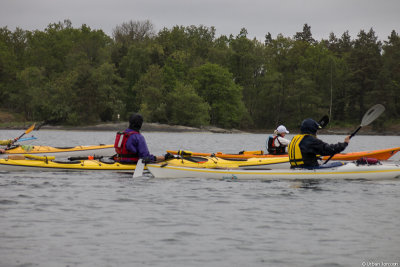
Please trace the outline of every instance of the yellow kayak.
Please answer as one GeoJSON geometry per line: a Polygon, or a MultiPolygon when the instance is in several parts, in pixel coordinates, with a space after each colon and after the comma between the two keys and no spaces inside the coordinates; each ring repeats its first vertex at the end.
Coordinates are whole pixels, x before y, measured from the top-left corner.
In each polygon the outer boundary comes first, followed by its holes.
{"type": "Polygon", "coordinates": [[[56,160],[54,156],[46,156],[24,155],[10,155],[9,158],[0,159],[0,171],[55,171],[62,170],[95,171],[105,171],[132,172],[136,169],[136,164],[129,164],[116,162],[108,159],[95,159],[73,160],[56,160]]]}
{"type": "MultiPolygon", "coordinates": [[[[39,156],[26,154],[24,155],[10,155],[9,158],[0,159],[0,171],[6,171],[37,170],[41,171],[72,170],[95,170],[131,172],[136,168],[136,164],[129,164],[116,162],[108,158],[92,157],[87,157],[91,159],[67,160],[58,160],[53,156],[39,156]]],[[[177,166],[203,168],[213,168],[217,169],[236,168],[262,168],[266,166],[269,168],[282,168],[289,167],[288,158],[268,158],[262,159],[254,158],[242,160],[229,160],[212,157],[188,157],[186,158],[178,158],[170,159],[161,163],[164,166],[177,166]]]]}
{"type": "Polygon", "coordinates": [[[223,169],[228,168],[262,168],[268,165],[268,168],[282,168],[289,167],[288,157],[264,158],[235,159],[235,160],[219,158],[217,157],[185,157],[181,158],[177,158],[168,160],[160,164],[163,165],[188,167],[203,168],[223,169]]]}
{"type": "Polygon", "coordinates": [[[58,158],[62,157],[81,156],[95,155],[98,156],[112,156],[115,152],[114,145],[107,145],[101,144],[99,145],[78,146],[72,147],[57,147],[34,145],[20,145],[6,150],[4,155],[16,155],[31,154],[45,156],[43,155],[51,156],[55,156],[58,158]]]}

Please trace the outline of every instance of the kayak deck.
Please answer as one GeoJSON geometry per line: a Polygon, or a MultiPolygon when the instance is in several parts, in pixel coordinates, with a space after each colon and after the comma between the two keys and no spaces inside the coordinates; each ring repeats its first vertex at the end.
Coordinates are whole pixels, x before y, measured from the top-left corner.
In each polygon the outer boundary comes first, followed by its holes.
{"type": "Polygon", "coordinates": [[[239,159],[226,159],[214,157],[184,157],[180,158],[170,159],[163,162],[162,165],[178,166],[185,167],[208,168],[242,168],[247,167],[262,168],[266,166],[269,168],[284,168],[285,166],[289,167],[289,162],[287,157],[273,158],[261,158],[239,159]]]}
{"type": "Polygon", "coordinates": [[[0,170],[5,171],[38,171],[36,170],[45,171],[70,170],[87,171],[87,170],[94,171],[105,171],[132,172],[136,169],[136,164],[130,164],[115,162],[108,162],[100,160],[78,160],[70,161],[48,160],[43,160],[25,159],[21,160],[17,159],[0,159],[0,170]]]}
{"type": "Polygon", "coordinates": [[[29,145],[25,146],[26,145],[20,145],[10,149],[6,150],[4,155],[20,155],[30,153],[28,154],[41,155],[54,155],[58,157],[75,156],[92,155],[94,154],[98,156],[110,156],[115,153],[114,145],[107,145],[101,144],[99,145],[95,145],[81,146],[83,145],[72,147],[58,147],[29,145]]]}

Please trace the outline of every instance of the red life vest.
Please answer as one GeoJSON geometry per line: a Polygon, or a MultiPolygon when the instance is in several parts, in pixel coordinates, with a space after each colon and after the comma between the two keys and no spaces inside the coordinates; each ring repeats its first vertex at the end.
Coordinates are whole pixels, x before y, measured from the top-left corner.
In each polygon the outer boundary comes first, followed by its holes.
{"type": "Polygon", "coordinates": [[[114,145],[115,150],[117,154],[114,158],[115,161],[128,162],[136,162],[140,159],[137,153],[132,153],[127,150],[126,145],[127,142],[129,138],[132,134],[139,134],[139,132],[133,131],[128,132],[124,131],[125,132],[117,132],[114,145]]]}
{"type": "Polygon", "coordinates": [[[286,154],[285,150],[286,146],[282,146],[282,145],[279,140],[278,135],[276,136],[269,136],[268,143],[267,151],[271,154],[277,155],[286,154]],[[280,146],[276,147],[275,144],[275,140],[277,140],[280,146]]]}

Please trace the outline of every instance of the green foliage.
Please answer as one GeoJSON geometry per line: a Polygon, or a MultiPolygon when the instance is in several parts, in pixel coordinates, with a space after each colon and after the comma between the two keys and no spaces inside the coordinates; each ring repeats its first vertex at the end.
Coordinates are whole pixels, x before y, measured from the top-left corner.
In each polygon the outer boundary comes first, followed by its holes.
{"type": "Polygon", "coordinates": [[[179,82],[172,92],[169,93],[168,98],[170,117],[170,123],[180,125],[191,126],[198,127],[208,125],[210,120],[210,116],[209,113],[210,107],[196,92],[193,87],[189,85],[184,85],[179,82]]]}
{"type": "Polygon", "coordinates": [[[327,40],[316,41],[312,36],[311,27],[307,24],[291,38],[280,34],[274,38],[269,32],[263,42],[249,39],[246,29],[242,28],[237,36],[217,36],[215,27],[195,26],[175,26],[169,29],[165,28],[156,33],[150,21],[132,21],[116,26],[113,32],[113,39],[100,30],[92,30],[86,24],[74,29],[70,20],[51,24],[43,31],[25,31],[18,28],[12,32],[5,27],[0,29],[0,108],[12,112],[24,114],[26,120],[47,121],[54,123],[75,125],[115,120],[118,113],[123,119],[132,112],[142,112],[146,121],[194,126],[210,125],[228,128],[274,128],[281,123],[294,129],[305,117],[319,118],[324,114],[330,114],[333,125],[356,123],[369,107],[377,103],[385,104],[386,112],[382,120],[393,121],[400,115],[400,37],[394,30],[384,43],[378,40],[372,28],[368,32],[361,30],[354,40],[346,30],[339,38],[332,32],[327,40]]]}
{"type": "MultiPolygon", "coordinates": [[[[133,92],[136,97],[135,101],[140,106],[138,108],[140,112],[145,117],[147,121],[152,122],[168,123],[167,110],[166,95],[167,95],[164,84],[164,75],[162,69],[156,65],[151,65],[148,70],[141,78],[139,82],[133,87],[133,92]]],[[[135,108],[133,111],[137,111],[135,108]]]]}
{"type": "Polygon", "coordinates": [[[193,69],[191,74],[193,85],[197,92],[210,106],[211,125],[214,125],[226,128],[238,127],[245,112],[244,105],[242,101],[242,88],[238,85],[234,83],[232,75],[227,69],[215,64],[208,63],[193,69]]]}

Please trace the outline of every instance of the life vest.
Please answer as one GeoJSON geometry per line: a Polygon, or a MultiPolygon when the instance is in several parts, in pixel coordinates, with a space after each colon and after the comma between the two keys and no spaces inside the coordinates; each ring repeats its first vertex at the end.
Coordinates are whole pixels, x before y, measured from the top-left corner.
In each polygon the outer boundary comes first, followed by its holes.
{"type": "Polygon", "coordinates": [[[296,135],[291,141],[288,148],[289,161],[291,165],[291,167],[296,167],[304,164],[304,160],[301,151],[299,144],[300,146],[300,143],[307,134],[299,134],[301,135],[296,135]]]}
{"type": "Polygon", "coordinates": [[[129,138],[132,134],[139,134],[139,132],[133,131],[128,132],[124,131],[125,132],[117,132],[114,145],[115,150],[117,154],[114,158],[115,161],[128,162],[136,162],[140,159],[137,153],[132,153],[127,150],[126,145],[127,142],[129,138]]]}
{"type": "Polygon", "coordinates": [[[280,155],[282,154],[286,154],[285,150],[286,146],[282,146],[282,145],[279,140],[278,135],[274,136],[269,136],[268,140],[268,144],[267,149],[270,154],[280,155]],[[277,140],[280,145],[279,147],[275,146],[275,140],[277,140]]]}

